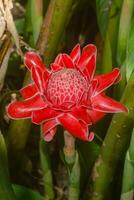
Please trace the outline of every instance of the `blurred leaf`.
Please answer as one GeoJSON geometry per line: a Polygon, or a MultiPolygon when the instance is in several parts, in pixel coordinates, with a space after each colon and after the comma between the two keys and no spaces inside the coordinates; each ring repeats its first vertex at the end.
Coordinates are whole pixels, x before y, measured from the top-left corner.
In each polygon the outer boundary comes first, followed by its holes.
{"type": "Polygon", "coordinates": [[[123,182],[122,186],[121,199],[119,200],[133,200],[134,194],[134,179],[131,177],[134,177],[134,144],[133,146],[134,142],[134,129],[133,129],[130,145],[128,151],[127,151],[125,160],[123,176],[123,182]]]}
{"type": "Polygon", "coordinates": [[[78,153],[79,153],[79,157],[81,168],[81,181],[80,185],[81,189],[82,192],[84,185],[85,187],[85,184],[88,180],[88,178],[90,174],[91,168],[92,168],[95,161],[99,153],[99,149],[100,149],[99,145],[95,144],[97,143],[92,142],[88,142],[77,140],[77,144],[76,142],[78,153]]]}
{"type": "Polygon", "coordinates": [[[8,167],[7,151],[5,141],[3,136],[0,131],[0,200],[16,200],[16,198],[13,191],[12,186],[10,182],[8,167]]]}
{"type": "Polygon", "coordinates": [[[108,17],[109,9],[111,4],[111,0],[96,0],[96,6],[97,14],[98,24],[100,31],[103,37],[105,34],[108,22],[108,17]]]}
{"type": "Polygon", "coordinates": [[[43,200],[43,198],[39,193],[35,192],[34,191],[23,186],[17,185],[13,185],[13,188],[17,198],[17,200],[43,200]]]}
{"type": "Polygon", "coordinates": [[[126,64],[126,74],[127,80],[129,79],[134,69],[134,19],[133,17],[133,21],[132,23],[130,32],[128,40],[127,49],[126,64]]]}
{"type": "Polygon", "coordinates": [[[43,20],[43,11],[42,9],[43,5],[43,1],[41,0],[28,0],[30,1],[31,9],[31,19],[32,27],[34,42],[36,44],[39,34],[41,25],[43,20]]]}
{"type": "Polygon", "coordinates": [[[25,19],[23,18],[19,19],[18,18],[15,22],[16,28],[18,33],[21,34],[25,31],[24,30],[25,19]]]}
{"type": "Polygon", "coordinates": [[[118,65],[121,65],[124,60],[125,60],[126,54],[126,50],[128,37],[131,26],[132,19],[134,8],[134,1],[132,0],[124,0],[123,3],[121,13],[119,27],[118,39],[117,52],[117,57],[118,65]]]}

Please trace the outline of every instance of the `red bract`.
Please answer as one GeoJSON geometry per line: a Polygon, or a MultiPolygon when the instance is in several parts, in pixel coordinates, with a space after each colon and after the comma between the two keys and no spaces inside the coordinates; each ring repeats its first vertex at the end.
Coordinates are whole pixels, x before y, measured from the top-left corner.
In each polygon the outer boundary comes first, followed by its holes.
{"type": "Polygon", "coordinates": [[[84,47],[81,54],[79,43],[77,44],[72,51],[70,55],[64,54],[59,54],[56,58],[53,64],[52,63],[50,72],[43,64],[38,54],[34,52],[28,52],[25,54],[24,61],[25,64],[30,71],[33,82],[29,85],[21,89],[20,92],[25,101],[15,101],[10,103],[7,108],[7,112],[10,117],[14,119],[27,118],[31,118],[33,123],[37,124],[41,124],[44,138],[47,141],[51,141],[56,133],[56,126],[60,124],[66,129],[74,136],[80,139],[88,141],[92,140],[94,136],[93,132],[89,133],[88,127],[89,128],[103,117],[106,113],[127,112],[127,108],[125,106],[118,102],[105,95],[105,90],[112,85],[118,82],[120,78],[120,70],[116,68],[110,73],[94,76],[96,64],[96,48],[94,45],[90,44],[84,47]]]}

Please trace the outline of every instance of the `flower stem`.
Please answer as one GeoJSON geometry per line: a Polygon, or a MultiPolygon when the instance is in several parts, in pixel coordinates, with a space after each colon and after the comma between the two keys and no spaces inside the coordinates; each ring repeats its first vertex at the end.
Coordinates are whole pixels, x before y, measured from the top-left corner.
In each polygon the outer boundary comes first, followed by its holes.
{"type": "Polygon", "coordinates": [[[64,151],[65,160],[68,165],[73,164],[74,164],[75,160],[76,153],[75,146],[75,139],[69,132],[65,130],[64,133],[64,141],[65,143],[63,151],[64,151]]]}
{"type": "Polygon", "coordinates": [[[69,132],[65,130],[64,133],[64,141],[65,143],[63,151],[64,151],[65,160],[67,164],[67,166],[69,170],[69,189],[68,200],[77,200],[79,199],[80,187],[80,166],[78,153],[75,148],[75,139],[69,132]]]}
{"type": "Polygon", "coordinates": [[[110,191],[110,185],[113,180],[114,175],[119,164],[124,158],[126,151],[128,147],[131,136],[134,120],[134,100],[133,102],[134,96],[134,72],[129,81],[122,98],[122,102],[128,107],[129,111],[129,113],[125,113],[115,114],[113,118],[110,126],[101,148],[100,154],[94,166],[94,169],[92,175],[92,184],[91,186],[92,190],[92,194],[90,190],[87,192],[91,193],[91,198],[87,199],[93,200],[97,200],[108,199],[108,194],[110,191]]]}
{"type": "Polygon", "coordinates": [[[41,166],[43,171],[44,187],[44,191],[45,195],[44,199],[54,199],[55,193],[54,195],[53,187],[53,183],[51,169],[51,163],[50,158],[49,151],[47,143],[42,139],[44,138],[41,138],[40,143],[40,154],[41,166]]]}

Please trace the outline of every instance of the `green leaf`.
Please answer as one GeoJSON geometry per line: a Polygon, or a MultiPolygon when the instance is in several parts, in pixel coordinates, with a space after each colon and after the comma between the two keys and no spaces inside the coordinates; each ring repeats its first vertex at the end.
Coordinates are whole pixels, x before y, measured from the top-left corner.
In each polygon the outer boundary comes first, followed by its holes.
{"type": "Polygon", "coordinates": [[[43,198],[39,193],[35,192],[32,190],[20,185],[13,185],[13,188],[17,198],[17,200],[43,200],[43,198]]]}
{"type": "Polygon", "coordinates": [[[43,8],[42,10],[43,5],[43,1],[41,0],[30,0],[31,12],[31,20],[33,33],[34,43],[36,44],[39,34],[41,25],[43,20],[43,8]]]}
{"type": "Polygon", "coordinates": [[[7,151],[5,141],[3,136],[0,131],[0,200],[16,200],[15,194],[14,194],[10,180],[9,175],[8,166],[7,151]]]}
{"type": "Polygon", "coordinates": [[[126,56],[126,50],[128,37],[131,26],[132,19],[134,8],[134,1],[132,0],[124,0],[123,3],[121,13],[119,28],[118,38],[117,55],[117,60],[119,65],[121,65],[124,60],[126,56]]]}
{"type": "Polygon", "coordinates": [[[24,30],[25,19],[23,18],[19,19],[18,18],[15,22],[16,27],[19,34],[23,34],[24,30]]]}
{"type": "Polygon", "coordinates": [[[131,29],[129,35],[127,47],[127,51],[126,62],[126,76],[127,80],[129,79],[134,69],[134,17],[133,19],[133,23],[132,21],[131,29]]]}
{"type": "Polygon", "coordinates": [[[132,135],[129,148],[126,154],[124,168],[123,177],[122,190],[121,195],[121,199],[119,200],[123,200],[127,199],[129,200],[133,200],[134,190],[134,179],[131,177],[134,177],[134,144],[133,146],[134,142],[134,128],[132,134],[132,135]]]}
{"type": "Polygon", "coordinates": [[[103,37],[105,34],[108,22],[108,17],[109,9],[111,4],[111,0],[96,0],[96,6],[97,14],[98,24],[100,31],[103,37]]]}

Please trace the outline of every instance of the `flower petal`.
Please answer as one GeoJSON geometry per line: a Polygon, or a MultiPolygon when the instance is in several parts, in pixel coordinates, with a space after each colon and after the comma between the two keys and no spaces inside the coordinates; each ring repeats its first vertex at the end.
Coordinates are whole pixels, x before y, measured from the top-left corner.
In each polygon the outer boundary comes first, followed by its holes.
{"type": "Polygon", "coordinates": [[[30,98],[35,95],[38,91],[38,90],[35,84],[33,82],[32,84],[28,84],[30,85],[23,87],[24,88],[20,89],[20,92],[23,98],[28,99],[26,98],[30,98]]]}
{"type": "Polygon", "coordinates": [[[71,114],[77,118],[79,120],[83,121],[89,125],[93,124],[92,123],[92,121],[90,115],[88,113],[88,109],[83,107],[76,107],[72,109],[71,114]]]}
{"type": "Polygon", "coordinates": [[[97,122],[103,118],[106,114],[106,113],[94,110],[92,110],[88,109],[87,112],[89,115],[91,119],[93,124],[97,123],[97,122]]]}
{"type": "Polygon", "coordinates": [[[71,58],[69,58],[71,57],[66,54],[62,54],[62,59],[65,67],[68,68],[74,68],[74,64],[71,58]]]}
{"type": "Polygon", "coordinates": [[[58,55],[55,60],[54,63],[54,64],[58,65],[63,66],[62,55],[63,54],[58,54],[58,55]]]}
{"type": "Polygon", "coordinates": [[[101,95],[98,95],[92,98],[92,108],[97,111],[109,113],[109,112],[112,113],[124,112],[128,112],[128,109],[121,103],[116,101],[109,97],[104,94],[99,94],[101,95]]]}
{"type": "Polygon", "coordinates": [[[32,122],[36,124],[39,124],[46,120],[51,120],[49,119],[54,118],[58,116],[59,112],[54,110],[50,108],[43,108],[43,109],[35,111],[32,113],[32,122]]]}
{"type": "Polygon", "coordinates": [[[92,79],[95,71],[96,63],[96,52],[97,54],[96,46],[91,44],[88,45],[83,48],[83,49],[81,57],[78,64],[78,67],[81,72],[83,72],[84,75],[88,77],[88,79],[92,79]]]}
{"type": "Polygon", "coordinates": [[[73,49],[70,54],[70,58],[71,57],[73,62],[77,65],[78,62],[80,58],[81,54],[80,46],[78,43],[73,49]]]}
{"type": "Polygon", "coordinates": [[[47,106],[47,105],[43,100],[39,94],[36,94],[36,95],[28,99],[23,101],[13,102],[10,103],[7,108],[7,112],[10,117],[14,119],[24,118],[28,118],[31,117],[32,112],[36,110],[41,109],[47,106]]]}
{"type": "Polygon", "coordinates": [[[30,111],[25,109],[25,107],[24,109],[20,102],[13,102],[11,103],[7,106],[7,114],[9,118],[14,119],[21,119],[30,118],[32,113],[31,109],[30,111]]]}
{"type": "Polygon", "coordinates": [[[64,68],[60,65],[53,63],[51,66],[53,72],[59,71],[60,70],[64,68]]]}
{"type": "Polygon", "coordinates": [[[40,93],[43,94],[45,93],[45,82],[43,76],[43,74],[40,68],[36,67],[35,69],[33,66],[32,71],[32,78],[36,85],[40,93]]]}
{"type": "Polygon", "coordinates": [[[115,68],[112,72],[102,75],[95,76],[94,79],[94,80],[98,80],[98,85],[94,94],[95,95],[97,95],[102,92],[108,88],[112,85],[116,83],[119,79],[120,77],[120,70],[117,68],[115,68]]]}
{"type": "Polygon", "coordinates": [[[32,51],[28,52],[27,52],[24,57],[24,63],[30,71],[32,67],[36,67],[36,66],[43,70],[44,72],[45,68],[45,67],[40,57],[36,52],[30,52],[32,51]]]}
{"type": "Polygon", "coordinates": [[[56,126],[58,125],[58,121],[55,119],[51,120],[50,120],[46,122],[42,125],[42,133],[45,141],[50,142],[53,138],[56,132],[56,126]]]}
{"type": "Polygon", "coordinates": [[[78,138],[86,141],[90,141],[90,134],[88,132],[88,125],[79,120],[72,115],[68,113],[64,113],[64,114],[58,117],[58,119],[61,124],[62,126],[63,124],[63,127],[67,130],[74,136],[78,138]]]}

